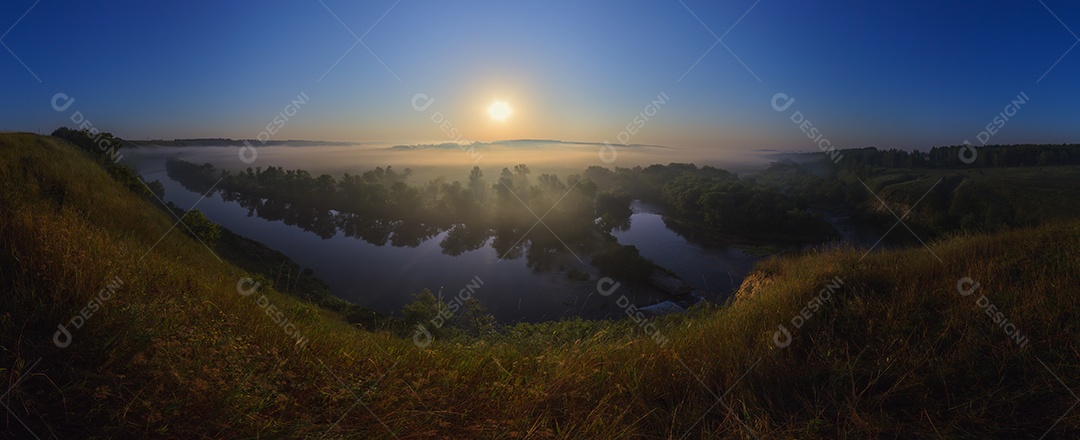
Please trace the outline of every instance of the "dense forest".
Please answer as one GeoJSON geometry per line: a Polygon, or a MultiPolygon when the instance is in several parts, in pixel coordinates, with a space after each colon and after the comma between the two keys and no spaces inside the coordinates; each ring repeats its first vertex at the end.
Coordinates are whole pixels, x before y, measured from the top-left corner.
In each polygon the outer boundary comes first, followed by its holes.
{"type": "Polygon", "coordinates": [[[633,198],[669,208],[669,216],[712,234],[732,239],[744,239],[748,238],[797,242],[819,242],[834,237],[835,231],[818,215],[811,213],[809,204],[802,198],[788,196],[773,188],[714,167],[672,163],[668,165],[653,165],[643,168],[617,168],[613,171],[603,167],[593,166],[585,170],[585,177],[595,182],[604,193],[625,199],[633,198]]]}
{"type": "Polygon", "coordinates": [[[970,167],[994,168],[1034,166],[1080,165],[1080,145],[1074,144],[1049,145],[1043,144],[1019,144],[1017,145],[991,145],[980,147],[968,145],[933,147],[927,152],[916,150],[909,151],[896,149],[883,150],[872,147],[842,150],[844,160],[840,161],[841,168],[847,170],[858,170],[870,167],[893,168],[923,168],[950,169],[970,167]]]}
{"type": "Polygon", "coordinates": [[[960,232],[993,232],[1020,226],[1032,226],[1072,216],[1077,201],[1072,195],[1080,177],[1080,145],[1011,145],[974,148],[963,146],[932,148],[928,154],[918,151],[880,150],[872,147],[842,151],[842,160],[835,162],[815,153],[812,160],[775,162],[748,179],[816,207],[851,213],[869,224],[882,225],[883,230],[894,224],[899,215],[921,237],[929,239],[960,232]]]}
{"type": "Polygon", "coordinates": [[[834,232],[821,218],[807,211],[808,206],[763,185],[758,185],[720,169],[683,164],[655,165],[644,168],[588,168],[583,175],[569,175],[565,180],[547,173],[534,176],[526,163],[503,169],[491,183],[479,167],[473,167],[464,183],[439,178],[418,186],[406,182],[412,171],[378,167],[358,175],[346,174],[336,178],[326,173],[316,177],[305,171],[271,167],[232,172],[173,158],[166,163],[169,176],[201,194],[214,187],[258,216],[300,226],[327,239],[339,231],[378,245],[414,246],[446,230],[448,234],[442,242],[443,252],[453,255],[482,247],[493,237],[492,246],[507,259],[527,255],[531,265],[543,265],[544,255],[568,249],[590,253],[613,229],[628,227],[631,200],[638,199],[666,207],[672,217],[721,236],[754,237],[804,242],[828,239],[834,232]]]}

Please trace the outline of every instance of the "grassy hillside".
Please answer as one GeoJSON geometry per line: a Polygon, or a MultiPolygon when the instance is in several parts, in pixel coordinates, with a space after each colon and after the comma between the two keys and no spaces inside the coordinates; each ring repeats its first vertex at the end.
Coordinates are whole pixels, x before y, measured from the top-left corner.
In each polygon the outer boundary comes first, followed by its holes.
{"type": "Polygon", "coordinates": [[[1063,221],[1025,230],[957,237],[933,245],[867,255],[853,249],[775,258],[762,262],[729,307],[705,307],[654,324],[668,342],[660,346],[634,321],[521,324],[489,338],[419,346],[410,339],[355,329],[333,314],[263,287],[248,295],[247,273],[214,257],[150,199],[118,183],[85,153],[57,139],[27,134],[0,134],[0,374],[7,390],[0,402],[11,410],[0,425],[13,438],[89,437],[248,438],[256,437],[405,438],[859,438],[872,437],[1027,438],[1076,436],[1080,412],[1070,412],[1080,381],[1075,331],[1080,320],[1080,221],[1063,221]],[[87,319],[77,328],[69,324],[70,344],[54,344],[58,324],[68,324],[85,307],[87,319]],[[1015,327],[1024,338],[1019,346],[1005,331],[1015,327]]]}
{"type": "MultiPolygon", "coordinates": [[[[1045,166],[926,168],[891,167],[859,168],[855,171],[843,169],[823,160],[804,164],[776,164],[752,178],[781,191],[835,210],[849,212],[865,217],[869,224],[879,225],[882,233],[894,224],[897,216],[905,216],[905,222],[923,237],[941,237],[956,231],[998,231],[1021,226],[1036,226],[1049,222],[1080,218],[1080,167],[1072,165],[1045,166]],[[888,204],[891,213],[882,205],[882,201],[888,204]]],[[[907,234],[897,234],[897,238],[903,241],[907,234]]],[[[911,239],[910,244],[918,244],[917,240],[911,239]]]]}
{"type": "Polygon", "coordinates": [[[888,202],[895,202],[894,211],[901,208],[900,215],[926,193],[926,197],[912,212],[912,220],[935,233],[957,228],[968,229],[974,226],[983,226],[996,229],[1014,225],[1035,225],[1054,220],[1080,218],[1080,167],[1072,166],[992,168],[963,170],[919,170],[883,169],[864,180],[882,198],[888,202]]]}

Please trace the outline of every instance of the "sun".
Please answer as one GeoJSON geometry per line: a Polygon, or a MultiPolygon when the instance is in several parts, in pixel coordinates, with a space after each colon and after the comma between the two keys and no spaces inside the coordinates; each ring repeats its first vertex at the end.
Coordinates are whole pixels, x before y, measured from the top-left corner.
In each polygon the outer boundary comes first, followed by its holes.
{"type": "Polygon", "coordinates": [[[512,110],[506,102],[502,101],[495,101],[488,107],[487,111],[492,120],[500,122],[505,122],[512,113],[512,110]]]}

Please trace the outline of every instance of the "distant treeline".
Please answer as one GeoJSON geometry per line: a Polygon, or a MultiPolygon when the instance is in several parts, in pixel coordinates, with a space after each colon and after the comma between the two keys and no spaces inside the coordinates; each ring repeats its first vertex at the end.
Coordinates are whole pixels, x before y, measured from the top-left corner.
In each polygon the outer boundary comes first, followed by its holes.
{"type": "Polygon", "coordinates": [[[926,152],[866,148],[841,150],[842,160],[834,162],[817,152],[818,160],[773,162],[767,169],[752,176],[752,180],[809,204],[858,215],[869,223],[894,224],[896,218],[890,210],[905,216],[905,223],[926,239],[960,231],[996,231],[1021,226],[1028,226],[1073,216],[1073,206],[1079,206],[1074,187],[1080,178],[1080,170],[1072,168],[1080,164],[1080,144],[1045,145],[1023,144],[980,147],[962,146],[938,147],[926,152]],[[890,204],[888,209],[881,204],[883,200],[890,204]]]}
{"type": "Polygon", "coordinates": [[[194,138],[192,139],[156,140],[147,140],[125,141],[125,144],[131,146],[160,146],[183,147],[214,146],[245,146],[249,145],[254,147],[269,146],[291,146],[295,147],[314,146],[350,146],[360,144],[355,142],[341,142],[306,140],[268,140],[264,142],[256,139],[201,138],[194,138]]]}
{"type": "Polygon", "coordinates": [[[956,146],[934,147],[927,152],[892,149],[883,150],[872,147],[857,149],[840,150],[843,158],[838,164],[841,169],[850,170],[868,167],[899,168],[931,168],[1002,167],[1072,165],[1080,165],[1080,144],[1041,145],[1037,144],[1019,144],[1017,145],[993,145],[978,147],[964,145],[956,146]]]}

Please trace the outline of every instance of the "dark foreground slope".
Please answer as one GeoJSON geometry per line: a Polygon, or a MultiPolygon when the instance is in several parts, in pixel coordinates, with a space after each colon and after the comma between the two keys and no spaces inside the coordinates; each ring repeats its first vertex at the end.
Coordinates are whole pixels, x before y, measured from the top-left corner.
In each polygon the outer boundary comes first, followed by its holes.
{"type": "Polygon", "coordinates": [[[354,438],[827,438],[878,437],[1013,438],[1074,437],[1080,426],[1080,412],[1070,412],[1080,386],[1076,334],[1080,309],[1080,224],[1074,221],[984,236],[963,236],[921,247],[872,254],[843,250],[767,259],[743,286],[735,303],[649,324],[668,342],[657,345],[645,323],[576,321],[518,325],[488,339],[425,345],[391,335],[358,330],[331,313],[243,281],[249,274],[217,259],[150,199],[118,183],[85,154],[56,139],[26,134],[0,134],[0,377],[3,381],[1,432],[12,438],[150,437],[195,438],[303,437],[354,438]],[[70,336],[56,335],[63,324],[70,336]]]}

